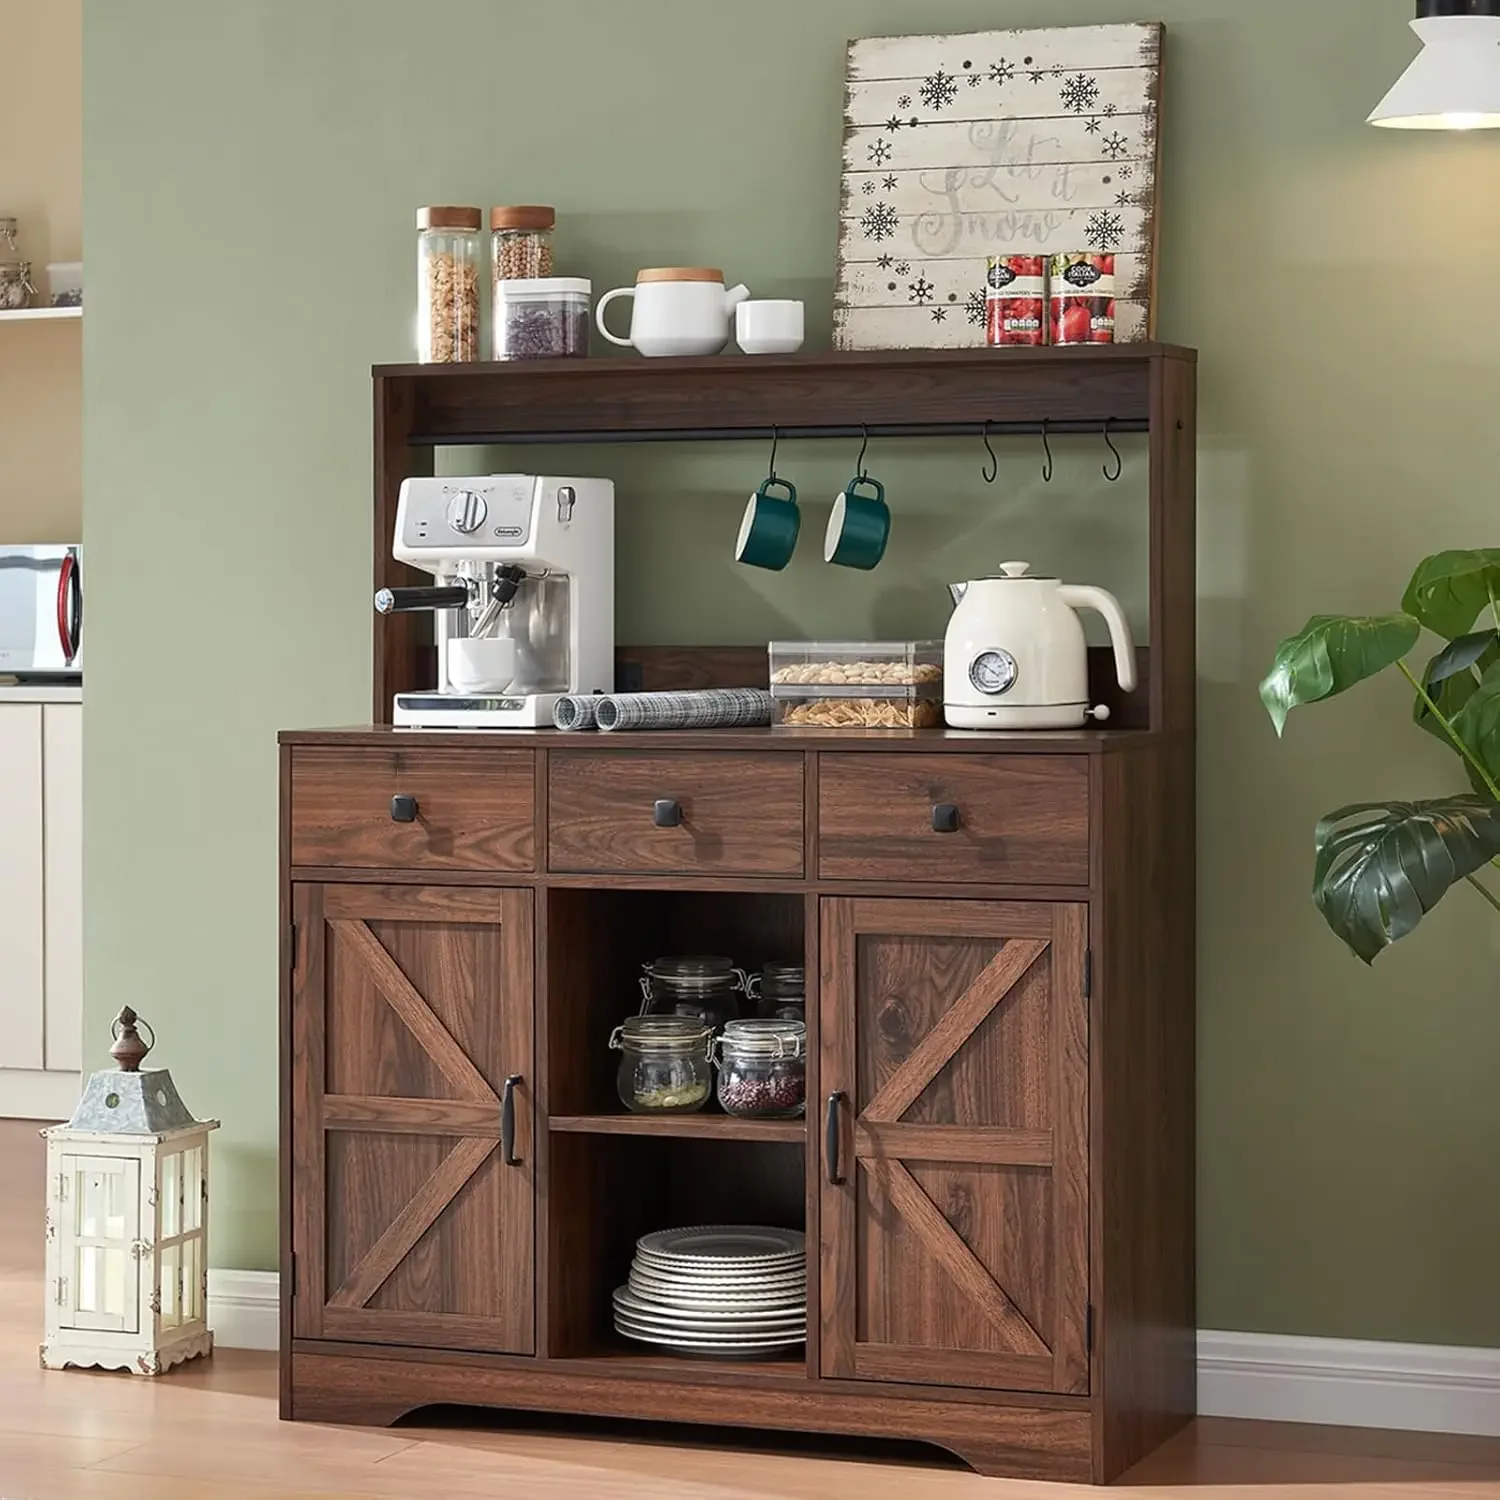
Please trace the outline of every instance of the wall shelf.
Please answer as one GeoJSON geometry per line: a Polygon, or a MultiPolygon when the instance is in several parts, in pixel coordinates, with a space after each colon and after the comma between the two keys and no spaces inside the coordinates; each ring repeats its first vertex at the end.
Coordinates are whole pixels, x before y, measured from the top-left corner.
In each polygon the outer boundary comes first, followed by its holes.
{"type": "Polygon", "coordinates": [[[601,1114],[585,1116],[551,1116],[547,1121],[549,1130],[565,1133],[651,1136],[680,1138],[804,1142],[808,1126],[802,1117],[788,1120],[776,1119],[739,1118],[718,1114],[601,1114]]]}
{"type": "Polygon", "coordinates": [[[29,308],[0,311],[0,322],[27,321],[47,321],[80,320],[83,314],[83,306],[29,308]]]}

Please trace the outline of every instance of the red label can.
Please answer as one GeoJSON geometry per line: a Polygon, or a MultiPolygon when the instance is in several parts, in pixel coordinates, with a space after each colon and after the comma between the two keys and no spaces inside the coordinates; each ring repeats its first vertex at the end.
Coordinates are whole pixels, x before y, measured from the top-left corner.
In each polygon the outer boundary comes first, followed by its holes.
{"type": "Polygon", "coordinates": [[[1049,318],[1050,342],[1055,345],[1073,345],[1114,342],[1116,315],[1115,254],[1096,252],[1072,252],[1052,256],[1050,265],[1049,318]]]}
{"type": "Polygon", "coordinates": [[[988,257],[986,282],[986,343],[991,346],[1040,345],[1045,342],[1045,256],[1017,254],[988,257]]]}

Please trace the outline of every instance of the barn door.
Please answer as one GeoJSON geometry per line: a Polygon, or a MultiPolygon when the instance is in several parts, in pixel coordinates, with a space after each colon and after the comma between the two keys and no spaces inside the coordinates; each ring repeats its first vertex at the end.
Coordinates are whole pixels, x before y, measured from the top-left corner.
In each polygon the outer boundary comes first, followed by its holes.
{"type": "Polygon", "coordinates": [[[826,1376],[1020,1390],[1087,1391],[1087,1111],[1086,906],[973,901],[830,899],[822,902],[821,1036],[824,1122],[821,1203],[822,1373],[826,1376]]]}
{"type": "Polygon", "coordinates": [[[352,885],[295,887],[296,969],[293,981],[293,1167],[294,1327],[297,1335],[533,1354],[532,895],[527,890],[352,885]]]}

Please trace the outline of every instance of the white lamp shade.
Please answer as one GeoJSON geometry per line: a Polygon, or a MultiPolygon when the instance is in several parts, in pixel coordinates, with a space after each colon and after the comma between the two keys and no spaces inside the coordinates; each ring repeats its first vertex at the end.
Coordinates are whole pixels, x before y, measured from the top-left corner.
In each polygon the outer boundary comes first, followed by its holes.
{"type": "Polygon", "coordinates": [[[1422,50],[1370,116],[1369,123],[1387,128],[1445,130],[1500,128],[1500,15],[1430,16],[1410,23],[1423,44],[1422,50]]]}

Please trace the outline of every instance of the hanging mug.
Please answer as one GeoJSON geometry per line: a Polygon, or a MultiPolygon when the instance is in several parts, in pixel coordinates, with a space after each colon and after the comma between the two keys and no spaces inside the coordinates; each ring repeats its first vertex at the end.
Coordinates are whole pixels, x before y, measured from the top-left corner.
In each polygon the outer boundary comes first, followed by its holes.
{"type": "Polygon", "coordinates": [[[824,562],[869,571],[880,562],[886,549],[890,531],[890,512],[884,498],[884,487],[878,480],[860,475],[851,480],[835,501],[825,534],[824,562]]]}
{"type": "Polygon", "coordinates": [[[785,480],[767,477],[750,498],[744,512],[736,546],[736,562],[776,571],[784,569],[794,553],[800,528],[800,518],[795,487],[785,480]]]}

